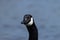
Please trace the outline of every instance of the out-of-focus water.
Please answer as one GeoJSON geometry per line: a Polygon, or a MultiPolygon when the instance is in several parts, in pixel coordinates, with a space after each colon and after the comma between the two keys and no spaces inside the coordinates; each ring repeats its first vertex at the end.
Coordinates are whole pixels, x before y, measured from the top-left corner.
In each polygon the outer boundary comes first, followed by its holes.
{"type": "Polygon", "coordinates": [[[28,40],[29,36],[28,38],[28,32],[25,26],[20,23],[22,20],[24,15],[30,13],[28,14],[32,14],[35,20],[35,22],[37,26],[39,34],[39,40],[60,40],[60,0],[0,0],[0,40],[28,40]]]}

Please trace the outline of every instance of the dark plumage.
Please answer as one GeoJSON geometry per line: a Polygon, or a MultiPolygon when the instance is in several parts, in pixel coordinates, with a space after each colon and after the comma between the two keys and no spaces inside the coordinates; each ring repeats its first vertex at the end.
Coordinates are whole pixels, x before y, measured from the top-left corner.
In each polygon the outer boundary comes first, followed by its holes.
{"type": "Polygon", "coordinates": [[[37,29],[33,18],[32,15],[28,14],[27,14],[25,15],[24,16],[23,21],[21,23],[25,25],[26,25],[27,29],[29,33],[29,40],[38,40],[38,30],[37,29]],[[32,19],[33,19],[33,20],[32,21],[32,19]]]}

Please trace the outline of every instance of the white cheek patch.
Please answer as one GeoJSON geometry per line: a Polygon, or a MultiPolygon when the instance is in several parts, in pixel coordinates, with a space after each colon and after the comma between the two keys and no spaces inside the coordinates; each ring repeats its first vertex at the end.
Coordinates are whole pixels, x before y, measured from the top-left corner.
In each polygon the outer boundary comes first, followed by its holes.
{"type": "Polygon", "coordinates": [[[33,18],[31,18],[31,21],[26,25],[32,25],[33,23],[33,18]]]}

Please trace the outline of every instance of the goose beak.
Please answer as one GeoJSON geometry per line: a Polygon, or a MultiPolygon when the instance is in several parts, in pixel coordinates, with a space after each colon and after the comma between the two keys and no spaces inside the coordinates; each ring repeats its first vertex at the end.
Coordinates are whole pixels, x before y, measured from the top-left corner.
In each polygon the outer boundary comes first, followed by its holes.
{"type": "Polygon", "coordinates": [[[24,24],[23,20],[21,23],[22,24],[24,24]]]}

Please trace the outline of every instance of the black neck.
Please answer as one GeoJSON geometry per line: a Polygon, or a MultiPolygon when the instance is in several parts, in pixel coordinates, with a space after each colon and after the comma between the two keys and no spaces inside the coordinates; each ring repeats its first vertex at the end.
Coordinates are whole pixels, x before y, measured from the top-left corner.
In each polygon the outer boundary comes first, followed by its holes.
{"type": "Polygon", "coordinates": [[[35,25],[35,23],[32,23],[34,24],[30,26],[26,26],[28,30],[29,34],[29,40],[38,40],[38,31],[35,25]]]}

